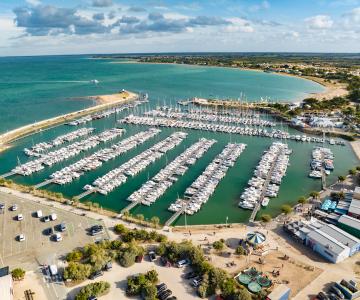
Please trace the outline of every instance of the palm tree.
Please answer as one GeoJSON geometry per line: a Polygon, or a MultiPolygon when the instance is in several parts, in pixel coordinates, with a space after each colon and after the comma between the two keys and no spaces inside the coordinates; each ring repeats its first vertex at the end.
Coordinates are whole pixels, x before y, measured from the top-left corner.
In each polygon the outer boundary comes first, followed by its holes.
{"type": "Polygon", "coordinates": [[[155,227],[156,229],[158,225],[159,225],[160,221],[160,220],[157,216],[153,216],[150,221],[152,222],[155,227]]]}

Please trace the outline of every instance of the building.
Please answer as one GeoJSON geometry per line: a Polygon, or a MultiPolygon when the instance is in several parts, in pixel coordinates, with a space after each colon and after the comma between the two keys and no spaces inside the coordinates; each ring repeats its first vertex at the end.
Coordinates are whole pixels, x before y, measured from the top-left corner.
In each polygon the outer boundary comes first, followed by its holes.
{"type": "Polygon", "coordinates": [[[324,223],[313,217],[310,221],[297,221],[290,223],[288,223],[283,226],[284,230],[294,237],[298,241],[308,246],[328,260],[334,263],[339,262],[360,251],[360,240],[356,237],[344,230],[334,225],[324,223]]]}
{"type": "Polygon", "coordinates": [[[360,219],[360,200],[359,200],[355,198],[355,194],[354,192],[354,196],[350,204],[348,212],[348,215],[354,218],[360,219]]]}
{"type": "Polygon", "coordinates": [[[272,292],[267,296],[266,300],[286,300],[290,299],[290,292],[291,292],[290,288],[283,284],[276,286],[272,292]]]}
{"type": "Polygon", "coordinates": [[[13,300],[13,283],[11,274],[9,272],[9,267],[3,267],[5,268],[0,268],[0,299],[3,300],[13,300]]]}
{"type": "Polygon", "coordinates": [[[339,218],[338,222],[338,226],[345,231],[354,236],[358,238],[360,238],[360,220],[347,215],[343,215],[339,218]]]}
{"type": "Polygon", "coordinates": [[[336,226],[328,224],[316,230],[309,233],[306,237],[306,244],[325,258],[330,261],[334,263],[340,262],[350,256],[351,256],[360,251],[360,240],[336,226]]]}

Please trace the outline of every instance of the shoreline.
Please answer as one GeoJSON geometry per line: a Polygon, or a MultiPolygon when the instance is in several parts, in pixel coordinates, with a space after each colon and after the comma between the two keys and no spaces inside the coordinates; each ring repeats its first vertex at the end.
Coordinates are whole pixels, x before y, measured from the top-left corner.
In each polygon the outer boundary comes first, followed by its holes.
{"type": "Polygon", "coordinates": [[[110,108],[119,104],[128,102],[129,101],[133,101],[138,98],[138,94],[125,90],[120,93],[113,94],[117,96],[108,95],[90,96],[91,97],[95,97],[97,104],[82,110],[72,112],[58,116],[48,119],[43,120],[32,124],[25,125],[7,132],[0,135],[0,152],[1,152],[11,147],[10,143],[20,138],[22,138],[47,128],[64,123],[77,118],[102,110],[110,108]]]}
{"type": "Polygon", "coordinates": [[[352,149],[359,161],[360,161],[360,140],[358,140],[348,143],[350,144],[352,149]]]}
{"type": "MultiPolygon", "coordinates": [[[[327,100],[331,99],[335,97],[344,96],[348,94],[348,92],[345,85],[338,82],[334,83],[330,82],[326,82],[321,78],[310,76],[300,76],[298,75],[279,72],[270,72],[267,74],[273,74],[281,76],[286,76],[293,77],[304,80],[308,80],[318,84],[322,86],[325,90],[321,92],[313,93],[305,93],[309,96],[298,100],[292,100],[287,102],[296,103],[310,97],[319,100],[327,100]]],[[[109,63],[120,64],[139,63],[139,64],[170,65],[185,66],[206,67],[221,68],[242,70],[249,71],[266,73],[261,69],[241,67],[221,66],[214,66],[191,64],[187,64],[152,62],[141,62],[135,59],[131,61],[112,61],[109,63]]]]}

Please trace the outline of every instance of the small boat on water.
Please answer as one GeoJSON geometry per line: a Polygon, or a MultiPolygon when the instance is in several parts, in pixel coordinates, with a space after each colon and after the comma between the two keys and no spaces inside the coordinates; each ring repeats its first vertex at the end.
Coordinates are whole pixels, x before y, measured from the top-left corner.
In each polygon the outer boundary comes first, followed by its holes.
{"type": "Polygon", "coordinates": [[[94,79],[90,80],[90,84],[91,83],[96,85],[100,83],[99,82],[97,79],[94,79]]]}
{"type": "Polygon", "coordinates": [[[265,207],[269,204],[270,199],[268,197],[264,197],[264,199],[263,199],[261,204],[264,208],[265,207]]]}

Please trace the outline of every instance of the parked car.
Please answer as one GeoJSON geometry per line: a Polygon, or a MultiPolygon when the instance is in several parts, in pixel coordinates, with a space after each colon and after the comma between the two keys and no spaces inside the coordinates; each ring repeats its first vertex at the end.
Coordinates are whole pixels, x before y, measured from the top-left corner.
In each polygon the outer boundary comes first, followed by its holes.
{"type": "Polygon", "coordinates": [[[196,277],[197,275],[197,273],[193,271],[186,273],[184,276],[185,279],[192,279],[196,277]]]}
{"type": "Polygon", "coordinates": [[[16,218],[18,221],[22,221],[24,218],[22,214],[18,214],[16,218]]]}
{"type": "Polygon", "coordinates": [[[189,260],[185,259],[178,261],[176,264],[177,267],[180,268],[181,268],[190,264],[189,260]]]}
{"type": "Polygon", "coordinates": [[[48,216],[44,216],[42,219],[43,222],[49,222],[50,221],[50,217],[48,216]]]}
{"type": "Polygon", "coordinates": [[[38,210],[38,212],[37,210],[35,214],[37,218],[42,218],[43,214],[41,210],[38,210]]]}
{"type": "Polygon", "coordinates": [[[18,207],[17,204],[13,204],[10,208],[11,211],[17,211],[18,207]]]}
{"type": "Polygon", "coordinates": [[[53,213],[49,215],[49,217],[51,221],[55,221],[57,219],[57,215],[54,213],[53,213]]]}
{"type": "Polygon", "coordinates": [[[46,228],[44,231],[44,234],[47,235],[52,235],[53,234],[53,230],[52,227],[48,227],[50,228],[46,228]]]}
{"type": "Polygon", "coordinates": [[[53,237],[56,242],[58,242],[62,241],[62,237],[60,233],[56,233],[53,237]]]}
{"type": "Polygon", "coordinates": [[[166,290],[167,290],[167,285],[164,283],[162,283],[156,286],[157,290],[157,295],[158,295],[166,290]]]}
{"type": "Polygon", "coordinates": [[[321,300],[328,300],[330,299],[326,296],[327,295],[322,292],[319,292],[317,296],[318,299],[321,300]]]}
{"type": "Polygon", "coordinates": [[[86,299],[91,300],[97,300],[97,297],[95,296],[90,296],[86,299]]]}
{"type": "Polygon", "coordinates": [[[151,261],[155,261],[156,259],[156,255],[154,251],[149,251],[148,254],[150,262],[151,261]]]}
{"type": "Polygon", "coordinates": [[[17,240],[20,242],[26,241],[25,240],[25,235],[24,234],[20,234],[17,236],[17,240]]]}
{"type": "Polygon", "coordinates": [[[103,233],[104,230],[102,225],[95,225],[90,228],[90,233],[92,236],[103,233]]]}
{"type": "Polygon", "coordinates": [[[0,203],[0,210],[6,209],[5,208],[5,204],[4,203],[0,203]]]}
{"type": "Polygon", "coordinates": [[[341,291],[334,285],[333,284],[330,288],[330,291],[337,295],[339,298],[344,299],[345,299],[345,297],[341,291]]]}
{"type": "Polygon", "coordinates": [[[103,272],[101,271],[97,271],[93,273],[92,273],[89,278],[89,279],[93,280],[103,275],[103,272]]]}
{"type": "Polygon", "coordinates": [[[197,287],[201,284],[202,280],[202,278],[198,276],[199,277],[197,277],[193,279],[191,284],[195,287],[197,287]]]}
{"type": "Polygon", "coordinates": [[[109,271],[111,268],[112,270],[112,262],[110,261],[106,263],[104,267],[104,270],[109,271]]]}
{"type": "Polygon", "coordinates": [[[66,224],[67,223],[64,222],[60,223],[58,227],[61,232],[62,232],[66,231],[67,227],[66,228],[66,224]]]}
{"type": "Polygon", "coordinates": [[[158,297],[160,300],[164,300],[168,298],[170,295],[171,297],[172,291],[168,289],[168,290],[165,291],[158,296],[158,297]]]}

